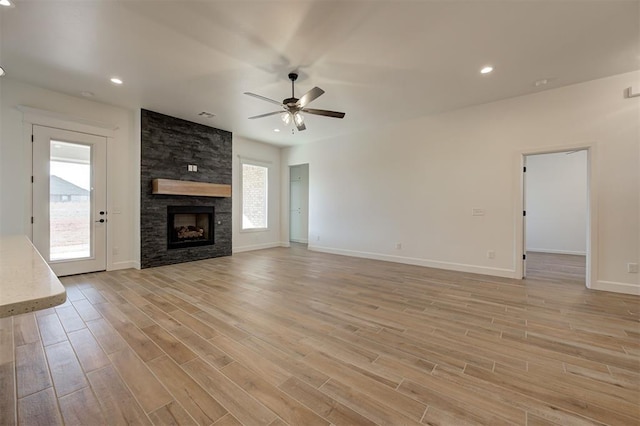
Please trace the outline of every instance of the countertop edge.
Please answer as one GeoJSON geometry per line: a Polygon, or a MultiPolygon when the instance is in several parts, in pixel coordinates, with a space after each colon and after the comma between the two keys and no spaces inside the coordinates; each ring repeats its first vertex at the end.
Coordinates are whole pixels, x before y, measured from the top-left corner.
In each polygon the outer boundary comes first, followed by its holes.
{"type": "Polygon", "coordinates": [[[58,306],[66,302],[67,298],[66,289],[27,236],[23,235],[0,236],[0,318],[3,318],[58,306]]]}
{"type": "Polygon", "coordinates": [[[67,298],[66,290],[63,290],[62,292],[45,297],[15,303],[10,305],[0,306],[0,318],[27,313],[49,308],[60,305],[66,302],[67,298]]]}

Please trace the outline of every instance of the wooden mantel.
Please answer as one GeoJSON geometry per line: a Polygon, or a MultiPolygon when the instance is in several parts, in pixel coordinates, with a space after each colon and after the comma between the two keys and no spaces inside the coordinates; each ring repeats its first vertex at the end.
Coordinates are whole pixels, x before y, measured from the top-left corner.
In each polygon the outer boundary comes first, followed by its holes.
{"type": "Polygon", "coordinates": [[[152,184],[152,194],[175,195],[197,196],[212,197],[231,197],[231,185],[179,180],[163,179],[153,179],[152,184]]]}

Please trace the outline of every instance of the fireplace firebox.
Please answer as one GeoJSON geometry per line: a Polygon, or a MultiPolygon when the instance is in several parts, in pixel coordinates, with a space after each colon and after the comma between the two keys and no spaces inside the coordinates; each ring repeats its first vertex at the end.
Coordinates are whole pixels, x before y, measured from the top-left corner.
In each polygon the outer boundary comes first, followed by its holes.
{"type": "Polygon", "coordinates": [[[202,246],[214,244],[214,206],[167,206],[167,235],[168,249],[202,246]]]}

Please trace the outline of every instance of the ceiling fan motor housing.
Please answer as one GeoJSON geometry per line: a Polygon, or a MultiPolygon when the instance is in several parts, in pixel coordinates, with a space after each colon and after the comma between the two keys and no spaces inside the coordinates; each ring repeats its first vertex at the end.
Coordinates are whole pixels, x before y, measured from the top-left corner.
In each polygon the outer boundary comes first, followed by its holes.
{"type": "Polygon", "coordinates": [[[295,107],[298,100],[298,98],[292,97],[291,98],[287,98],[283,100],[283,104],[291,109],[291,108],[295,107]]]}

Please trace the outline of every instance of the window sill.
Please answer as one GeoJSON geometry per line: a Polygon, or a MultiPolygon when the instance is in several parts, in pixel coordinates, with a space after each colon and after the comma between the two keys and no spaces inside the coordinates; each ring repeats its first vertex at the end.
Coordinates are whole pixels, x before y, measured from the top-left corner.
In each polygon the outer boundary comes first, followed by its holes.
{"type": "Polygon", "coordinates": [[[250,228],[248,229],[242,229],[238,232],[243,233],[251,233],[262,232],[266,232],[270,230],[269,228],[250,228]]]}

